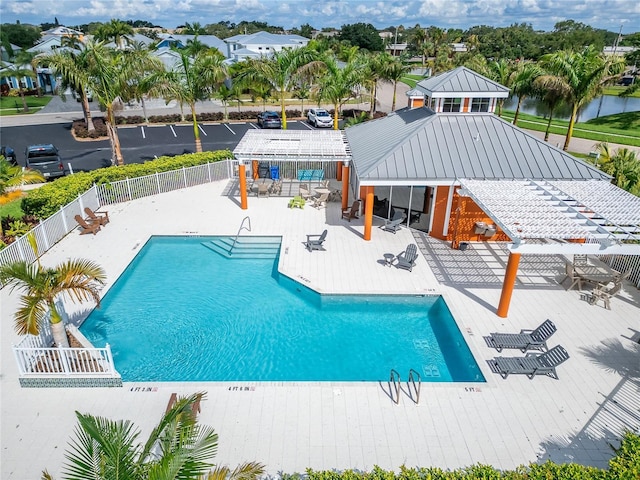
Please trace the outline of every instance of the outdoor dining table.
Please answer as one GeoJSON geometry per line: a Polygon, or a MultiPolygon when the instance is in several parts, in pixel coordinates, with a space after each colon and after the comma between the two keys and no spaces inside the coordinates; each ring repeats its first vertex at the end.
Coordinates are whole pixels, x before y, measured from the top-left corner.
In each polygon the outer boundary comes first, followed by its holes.
{"type": "Polygon", "coordinates": [[[322,194],[330,194],[331,192],[331,190],[327,188],[321,187],[319,188],[314,188],[314,190],[317,194],[321,195],[322,194]]]}
{"type": "Polygon", "coordinates": [[[615,280],[621,273],[606,266],[588,265],[574,265],[574,271],[576,275],[589,282],[605,285],[615,280]]]}

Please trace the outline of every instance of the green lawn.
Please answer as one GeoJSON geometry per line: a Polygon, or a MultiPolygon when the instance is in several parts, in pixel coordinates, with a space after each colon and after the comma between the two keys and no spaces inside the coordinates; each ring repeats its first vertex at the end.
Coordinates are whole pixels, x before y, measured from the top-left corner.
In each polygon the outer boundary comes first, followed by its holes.
{"type": "Polygon", "coordinates": [[[3,218],[9,216],[16,218],[22,218],[24,214],[21,208],[21,198],[18,198],[4,205],[0,205],[0,218],[3,218]]]}
{"type": "MultiPolygon", "coordinates": [[[[21,97],[0,97],[0,116],[24,114],[23,107],[23,102],[21,97]]],[[[35,113],[48,104],[52,97],[48,96],[39,97],[33,96],[26,96],[26,101],[30,111],[25,113],[35,113]]]]}
{"type": "MultiPolygon", "coordinates": [[[[579,122],[574,126],[573,137],[589,139],[598,142],[608,142],[640,147],[640,112],[627,112],[593,119],[586,122],[579,122]]],[[[521,113],[518,120],[519,127],[537,131],[546,131],[547,120],[546,118],[521,113]]],[[[555,134],[566,135],[569,121],[563,120],[553,120],[550,131],[555,134]]],[[[504,120],[513,121],[514,111],[503,111],[504,120]]]]}
{"type": "MultiPolygon", "coordinates": [[[[610,87],[606,87],[603,91],[604,95],[608,95],[617,96],[628,87],[618,86],[611,86],[610,87]]],[[[630,97],[633,97],[640,98],[640,90],[636,90],[630,97]]]]}
{"type": "Polygon", "coordinates": [[[424,79],[424,77],[419,75],[404,75],[406,76],[402,77],[401,82],[407,84],[410,88],[414,88],[418,82],[424,79]]]}

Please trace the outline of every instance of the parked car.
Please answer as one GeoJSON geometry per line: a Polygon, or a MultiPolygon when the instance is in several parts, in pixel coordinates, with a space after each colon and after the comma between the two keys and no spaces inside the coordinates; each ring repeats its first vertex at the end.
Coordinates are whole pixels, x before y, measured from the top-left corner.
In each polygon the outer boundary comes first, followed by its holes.
{"type": "Polygon", "coordinates": [[[282,125],[281,120],[279,116],[276,112],[272,111],[268,111],[262,112],[257,116],[257,124],[262,128],[273,128],[280,129],[282,125]]]}
{"type": "Polygon", "coordinates": [[[58,150],[53,144],[30,145],[25,149],[26,167],[31,169],[38,170],[47,178],[54,178],[64,176],[64,166],[59,154],[58,150]]]}
{"type": "Polygon", "coordinates": [[[15,152],[10,146],[4,146],[4,145],[0,147],[0,155],[4,157],[11,165],[17,165],[17,160],[15,152]]]}
{"type": "Polygon", "coordinates": [[[333,127],[333,120],[330,114],[325,109],[319,108],[310,108],[307,115],[308,122],[316,127],[333,127]]]}

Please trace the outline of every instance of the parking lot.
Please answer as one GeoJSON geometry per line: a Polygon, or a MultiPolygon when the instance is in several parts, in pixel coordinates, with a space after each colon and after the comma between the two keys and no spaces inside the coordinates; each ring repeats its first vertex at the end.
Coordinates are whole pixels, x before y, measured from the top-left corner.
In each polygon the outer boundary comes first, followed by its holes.
{"type": "MultiPolygon", "coordinates": [[[[45,125],[29,125],[2,128],[2,144],[11,146],[16,152],[18,163],[25,166],[25,149],[28,145],[52,143],[57,147],[64,162],[66,173],[93,170],[111,165],[111,148],[108,140],[75,140],[71,133],[71,122],[45,125]]],[[[125,163],[140,163],[165,155],[170,156],[195,152],[195,142],[192,124],[155,125],[119,126],[118,131],[125,163]]],[[[225,149],[233,150],[245,133],[252,128],[258,128],[255,122],[250,123],[205,123],[199,125],[203,150],[210,151],[225,149]]],[[[315,129],[305,121],[287,120],[288,129],[294,130],[315,129]]]]}

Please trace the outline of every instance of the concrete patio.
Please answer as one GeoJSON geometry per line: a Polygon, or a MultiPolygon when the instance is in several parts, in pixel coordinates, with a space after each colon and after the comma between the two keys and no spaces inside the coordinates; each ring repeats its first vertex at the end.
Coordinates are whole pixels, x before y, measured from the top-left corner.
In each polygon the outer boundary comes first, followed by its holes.
{"type": "MultiPolygon", "coordinates": [[[[265,463],[268,474],[302,472],[306,469],[359,469],[434,466],[456,468],[479,462],[505,469],[548,459],[560,462],[574,461],[604,468],[623,428],[640,429],[640,292],[629,285],[612,302],[612,311],[586,303],[577,291],[567,291],[558,282],[564,277],[562,257],[523,256],[508,318],[495,316],[508,253],[502,244],[472,244],[467,251],[451,250],[448,244],[403,229],[393,235],[374,227],[372,242],[364,242],[362,220],[342,221],[339,203],[329,203],[326,209],[287,209],[288,197],[249,198],[249,210],[240,210],[238,198],[228,195],[229,182],[223,181],[107,207],[111,222],[95,236],[73,232],[41,258],[43,263],[53,265],[72,257],[95,259],[108,273],[108,290],[150,235],[235,235],[244,217],[250,215],[253,235],[283,235],[279,271],[323,293],[442,294],[488,382],[481,384],[423,384],[418,406],[403,393],[398,406],[389,399],[386,378],[380,383],[125,383],[123,388],[50,389],[20,388],[10,345],[19,338],[13,331],[12,315],[17,306],[17,293],[0,290],[2,463],[0,475],[3,479],[38,478],[44,468],[58,478],[64,462],[64,453],[76,423],[74,410],[117,420],[129,419],[142,429],[143,440],[163,414],[172,391],[182,395],[206,391],[199,420],[214,427],[220,436],[216,464],[234,466],[247,460],[265,463]],[[490,371],[485,361],[499,354],[486,346],[482,337],[494,331],[514,332],[536,326],[549,317],[559,328],[549,344],[562,344],[572,357],[558,368],[559,378],[510,376],[506,381],[490,371]],[[410,243],[417,243],[422,252],[412,272],[384,266],[383,254],[401,252],[410,243]],[[322,232],[327,228],[326,251],[309,253],[302,244],[308,234],[322,232]]],[[[89,306],[65,303],[72,315],[86,315],[89,306]]],[[[520,355],[519,350],[502,355],[520,355]]]]}

